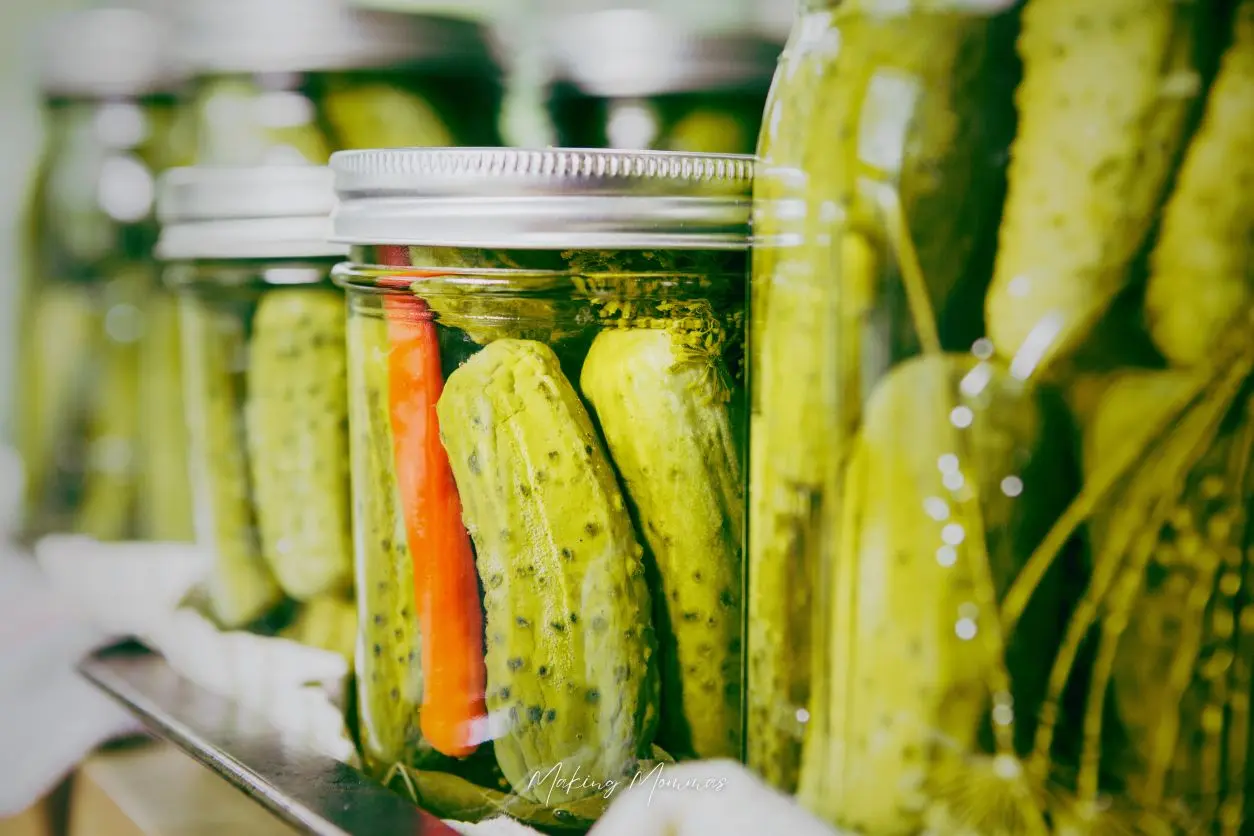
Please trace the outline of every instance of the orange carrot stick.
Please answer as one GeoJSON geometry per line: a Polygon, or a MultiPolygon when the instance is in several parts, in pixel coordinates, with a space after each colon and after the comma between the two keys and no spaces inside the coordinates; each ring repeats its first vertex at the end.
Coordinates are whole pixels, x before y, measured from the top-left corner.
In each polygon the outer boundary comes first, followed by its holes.
{"type": "MultiPolygon", "coordinates": [[[[383,301],[389,336],[389,396],[396,474],[413,566],[424,678],[420,723],[423,736],[433,748],[450,757],[464,757],[476,750],[474,723],[485,715],[484,693],[486,676],[483,654],[483,628],[475,565],[470,540],[462,520],[460,500],[447,456],[440,440],[436,404],[444,386],[435,324],[425,303],[410,295],[388,294],[383,301]]],[[[408,272],[394,279],[407,287],[415,276],[408,272]]]]}

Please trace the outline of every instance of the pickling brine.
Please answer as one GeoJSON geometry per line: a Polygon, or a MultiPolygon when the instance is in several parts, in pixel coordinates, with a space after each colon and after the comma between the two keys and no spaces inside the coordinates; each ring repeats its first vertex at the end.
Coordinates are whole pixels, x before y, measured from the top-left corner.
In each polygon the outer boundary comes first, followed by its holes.
{"type": "Polygon", "coordinates": [[[749,766],[835,825],[865,836],[1244,832],[1254,634],[1250,465],[1254,457],[1254,272],[1254,168],[1254,3],[1041,0],[902,4],[849,0],[805,3],[777,74],[760,137],[751,300],[751,427],[747,746],[749,766]]]}
{"type": "Polygon", "coordinates": [[[434,811],[489,815],[502,807],[534,825],[587,829],[621,786],[671,760],[740,756],[742,743],[742,614],[744,507],[744,327],[751,161],[745,157],[575,150],[434,149],[342,154],[334,158],[341,198],[336,237],[354,244],[350,262],[335,270],[348,295],[349,412],[356,562],[362,641],[357,667],[359,738],[368,770],[410,788],[434,811]],[[668,226],[671,196],[690,201],[685,226],[668,226]],[[469,211],[445,216],[446,200],[473,193],[469,211]]]}

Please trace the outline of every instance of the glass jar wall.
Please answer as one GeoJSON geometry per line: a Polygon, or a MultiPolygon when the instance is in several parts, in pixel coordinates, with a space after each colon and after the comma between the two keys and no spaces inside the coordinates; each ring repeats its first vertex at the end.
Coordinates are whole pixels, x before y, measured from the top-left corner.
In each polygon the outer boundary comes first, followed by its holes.
{"type": "Polygon", "coordinates": [[[194,77],[188,96],[190,131],[195,135],[197,165],[248,165],[299,162],[324,165],[332,152],[342,149],[444,145],[500,145],[499,125],[502,91],[501,73],[483,28],[468,21],[356,8],[343,0],[193,0],[183,13],[184,39],[194,77]]]}
{"type": "Polygon", "coordinates": [[[192,168],[172,170],[163,180],[160,208],[163,224],[159,253],[166,262],[164,281],[178,293],[185,373],[185,402],[190,439],[197,542],[212,552],[214,563],[204,590],[208,612],[223,628],[278,627],[291,615],[290,600],[317,617],[293,622],[312,631],[292,637],[353,656],[356,632],[352,579],[343,293],[330,282],[330,270],[342,250],[326,241],[334,196],[329,172],[324,167],[290,166],[275,168],[192,168]]]}
{"type": "Polygon", "coordinates": [[[180,159],[173,126],[175,112],[173,94],[181,74],[164,48],[165,32],[160,21],[131,10],[98,10],[61,16],[50,30],[57,41],[45,51],[41,77],[47,141],[26,215],[18,354],[17,438],[26,473],[25,531],[29,535],[70,531],[108,540],[133,538],[184,540],[191,537],[177,358],[165,340],[165,299],[158,290],[151,249],[157,233],[152,215],[154,175],[180,159]]]}
{"type": "Polygon", "coordinates": [[[740,757],[742,730],[743,366],[749,158],[619,152],[435,150],[337,154],[337,239],[354,243],[351,260],[335,274],[348,293],[350,422],[361,648],[357,666],[359,734],[367,767],[381,777],[402,766],[425,805],[439,813],[480,796],[535,824],[587,825],[631,779],[672,758],[740,757]],[[680,198],[689,204],[682,223],[668,214],[680,198]],[[447,212],[471,197],[474,211],[447,212]]]}
{"type": "Polygon", "coordinates": [[[1249,264],[1254,216],[1247,161],[1233,168],[1235,144],[1249,138],[1254,4],[1093,5],[1075,12],[1059,1],[893,4],[893,10],[852,0],[805,4],[776,77],[759,147],[753,268],[747,747],[750,766],[837,826],[867,836],[1245,832],[1252,664],[1250,595],[1251,329],[1249,264]]]}
{"type": "Polygon", "coordinates": [[[693,152],[750,154],[754,151],[763,110],[781,44],[744,31],[704,32],[685,30],[662,14],[638,9],[619,9],[571,15],[554,23],[551,37],[556,66],[549,96],[549,109],[561,145],[569,147],[632,148],[693,152]]]}

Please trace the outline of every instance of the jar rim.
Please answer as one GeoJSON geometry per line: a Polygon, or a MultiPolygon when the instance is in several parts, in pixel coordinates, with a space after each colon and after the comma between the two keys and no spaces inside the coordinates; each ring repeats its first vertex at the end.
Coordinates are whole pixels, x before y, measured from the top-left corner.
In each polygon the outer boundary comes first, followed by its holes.
{"type": "Polygon", "coordinates": [[[604,149],[446,148],[411,148],[338,152],[330,158],[339,202],[333,215],[333,241],[349,244],[450,246],[466,248],[549,249],[744,249],[748,248],[754,162],[752,156],[604,149]]]}
{"type": "Polygon", "coordinates": [[[331,230],[330,216],[335,204],[332,173],[326,167],[307,165],[277,165],[249,167],[203,166],[170,169],[159,178],[156,214],[161,226],[155,253],[160,260],[179,260],[193,258],[248,258],[344,256],[348,248],[329,241],[331,230]]]}

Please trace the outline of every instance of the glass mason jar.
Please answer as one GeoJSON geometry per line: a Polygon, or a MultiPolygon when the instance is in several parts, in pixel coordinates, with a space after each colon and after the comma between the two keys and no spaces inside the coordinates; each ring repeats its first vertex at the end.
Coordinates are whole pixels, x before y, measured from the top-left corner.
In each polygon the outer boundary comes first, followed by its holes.
{"type": "Polygon", "coordinates": [[[1254,613],[1251,609],[1250,379],[1254,353],[1249,274],[1253,161],[1234,149],[1249,136],[1254,7],[1243,3],[1234,17],[1189,4],[1137,8],[1134,26],[1117,3],[1071,17],[1053,0],[887,4],[806,2],[781,63],[764,121],[754,208],[747,748],[749,765],[839,828],[866,836],[1246,832],[1254,613]]]}
{"type": "Polygon", "coordinates": [[[337,153],[336,239],[353,244],[351,261],[335,272],[348,294],[350,422],[361,646],[357,667],[363,760],[377,776],[403,766],[424,804],[440,813],[477,796],[537,825],[589,824],[618,789],[670,758],[740,757],[742,732],[743,340],[751,158],[584,150],[434,149],[337,153]]]}
{"type": "Polygon", "coordinates": [[[188,96],[198,165],[250,165],[301,162],[324,165],[333,151],[354,148],[501,144],[498,123],[503,92],[501,72],[483,27],[465,20],[357,8],[345,0],[195,0],[186,5],[182,19],[186,50],[194,77],[188,96]]]}
{"type": "Polygon", "coordinates": [[[152,215],[154,175],[178,160],[173,93],[182,75],[166,49],[162,23],[138,11],[109,9],[59,16],[51,26],[40,77],[46,121],[45,147],[24,216],[15,432],[26,474],[25,535],[72,531],[106,540],[132,539],[189,540],[191,532],[177,356],[169,347],[165,296],[159,291],[151,250],[157,229],[152,215]]]}
{"type": "Polygon", "coordinates": [[[553,38],[554,69],[548,105],[562,147],[650,149],[689,152],[750,154],[754,152],[764,105],[782,45],[756,34],[687,31],[660,14],[638,9],[619,9],[572,15],[554,25],[553,38]]]}
{"type": "Polygon", "coordinates": [[[328,612],[324,640],[351,656],[356,629],[353,608],[343,294],[330,281],[330,269],[346,250],[327,241],[334,199],[333,178],[324,166],[247,167],[197,167],[172,170],[162,179],[159,210],[163,225],[157,254],[165,261],[164,280],[179,294],[197,542],[213,552],[213,567],[205,589],[209,612],[223,628],[249,627],[278,611],[285,598],[328,612]],[[342,602],[340,607],[321,606],[326,600],[342,602]]]}

